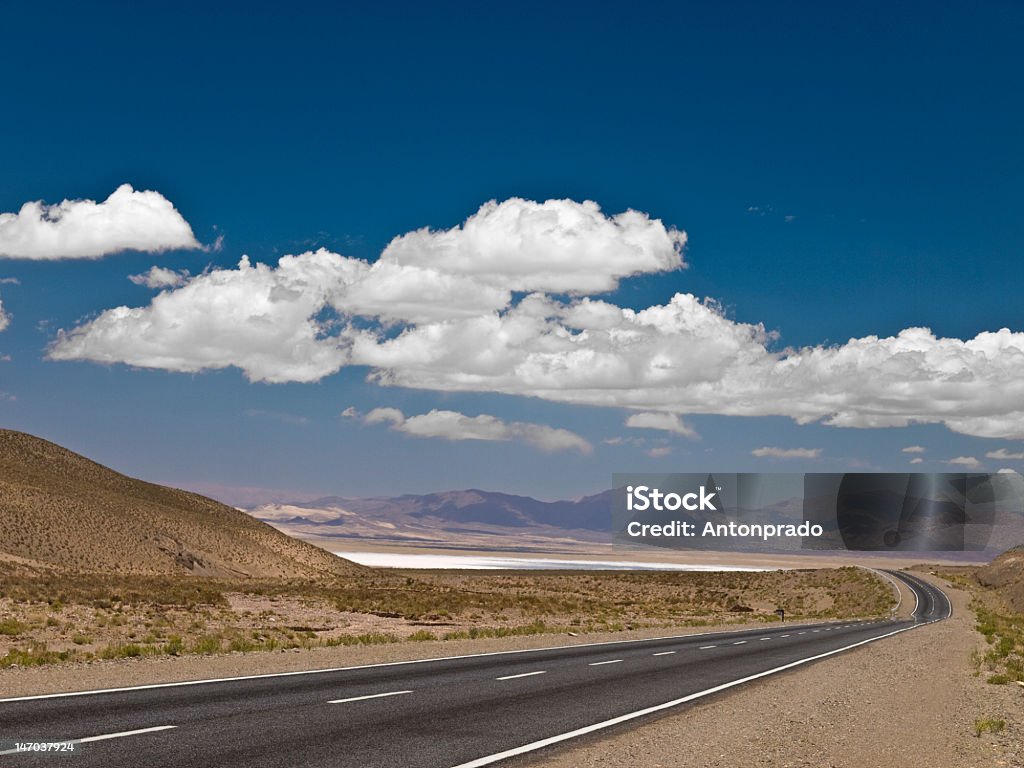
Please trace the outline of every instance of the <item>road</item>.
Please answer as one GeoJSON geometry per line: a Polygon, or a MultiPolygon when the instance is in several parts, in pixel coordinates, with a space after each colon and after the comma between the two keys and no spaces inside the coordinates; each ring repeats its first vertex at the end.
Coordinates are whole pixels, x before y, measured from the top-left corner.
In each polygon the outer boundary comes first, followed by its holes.
{"type": "Polygon", "coordinates": [[[641,720],[737,686],[879,640],[898,643],[900,634],[950,616],[950,603],[941,591],[915,576],[893,571],[915,593],[917,604],[912,619],[798,625],[783,623],[755,629],[470,656],[349,668],[44,696],[0,699],[0,749],[12,749],[12,742],[76,740],[74,757],[20,753],[0,757],[2,765],[49,766],[68,761],[76,768],[317,768],[322,767],[474,768],[499,762],[599,730],[641,720]]]}

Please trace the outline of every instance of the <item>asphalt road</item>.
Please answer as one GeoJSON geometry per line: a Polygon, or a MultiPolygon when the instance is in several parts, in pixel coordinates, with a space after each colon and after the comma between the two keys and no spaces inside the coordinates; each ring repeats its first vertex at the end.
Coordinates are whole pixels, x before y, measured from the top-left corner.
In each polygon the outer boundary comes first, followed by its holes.
{"type": "Polygon", "coordinates": [[[918,601],[913,619],[801,625],[775,624],[759,629],[491,654],[364,667],[49,696],[0,699],[0,749],[12,749],[12,742],[77,740],[74,755],[19,753],[0,756],[1,765],[48,766],[66,762],[75,768],[292,768],[337,767],[464,768],[487,765],[608,727],[623,725],[783,670],[821,659],[885,637],[899,643],[899,634],[947,617],[951,607],[943,592],[912,575],[890,572],[912,588],[918,601]]]}

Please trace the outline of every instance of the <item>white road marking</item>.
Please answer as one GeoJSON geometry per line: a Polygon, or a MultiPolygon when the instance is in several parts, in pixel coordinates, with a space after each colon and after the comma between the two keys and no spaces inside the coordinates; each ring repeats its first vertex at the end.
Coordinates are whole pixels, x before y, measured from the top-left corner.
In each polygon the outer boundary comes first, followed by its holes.
{"type": "Polygon", "coordinates": [[[601,661],[588,664],[590,666],[596,666],[610,664],[619,663],[623,661],[622,659],[615,659],[613,660],[601,661]]]}
{"type": "Polygon", "coordinates": [[[163,731],[177,728],[177,726],[169,725],[164,726],[157,726],[140,729],[81,738],[76,740],[78,743],[87,743],[148,733],[163,731]]]}
{"type": "Polygon", "coordinates": [[[366,700],[400,695],[412,693],[414,691],[408,690],[404,690],[400,691],[397,691],[375,694],[327,701],[330,704],[336,704],[354,702],[366,700]]]}
{"type": "Polygon", "coordinates": [[[676,651],[664,651],[666,652],[662,652],[651,654],[654,656],[659,656],[672,655],[676,653],[676,651]]]}
{"type": "Polygon", "coordinates": [[[701,650],[712,649],[718,647],[715,645],[706,645],[708,646],[704,646],[700,647],[701,650]]]}
{"type": "Polygon", "coordinates": [[[785,638],[790,636],[790,634],[784,634],[779,636],[781,637],[779,638],[785,638]]]}
{"type": "Polygon", "coordinates": [[[729,682],[670,701],[623,715],[574,730],[460,764],[452,768],[481,768],[512,757],[535,751],[544,747],[598,731],[660,711],[676,707],[680,705],[742,684],[757,679],[769,676],[807,663],[831,656],[872,642],[924,626],[934,622],[924,622],[860,641],[840,648],[802,659],[765,671],[729,682]]]}
{"type": "Polygon", "coordinates": [[[803,631],[798,633],[800,635],[806,634],[808,632],[804,631],[803,631]]]}
{"type": "Polygon", "coordinates": [[[771,639],[773,638],[767,637],[763,637],[759,639],[762,641],[772,640],[771,639]]]}
{"type": "Polygon", "coordinates": [[[731,644],[735,645],[746,644],[747,641],[740,640],[742,641],[736,641],[731,644]]]}
{"type": "Polygon", "coordinates": [[[544,674],[547,672],[543,670],[541,671],[537,671],[505,676],[497,677],[496,680],[502,681],[515,679],[538,675],[544,674]]]}
{"type": "MultiPolygon", "coordinates": [[[[133,730],[99,735],[68,740],[68,743],[78,744],[95,742],[118,738],[162,731],[173,729],[178,727],[173,725],[165,725],[133,730]]],[[[0,751],[0,755],[5,755],[19,753],[16,749],[0,751]]]]}

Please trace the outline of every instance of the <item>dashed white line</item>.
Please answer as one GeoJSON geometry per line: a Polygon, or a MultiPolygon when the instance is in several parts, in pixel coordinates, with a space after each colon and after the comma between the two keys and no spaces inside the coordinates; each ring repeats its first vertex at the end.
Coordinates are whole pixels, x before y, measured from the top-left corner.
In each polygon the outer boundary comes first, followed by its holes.
{"type": "Polygon", "coordinates": [[[666,652],[662,652],[651,654],[654,656],[659,656],[672,655],[676,653],[676,651],[664,651],[666,652]]]}
{"type": "Polygon", "coordinates": [[[718,647],[715,645],[707,645],[706,646],[702,646],[698,649],[702,650],[711,649],[718,647]]]}
{"type": "Polygon", "coordinates": [[[601,661],[588,664],[590,666],[596,666],[610,664],[619,663],[623,661],[622,659],[615,659],[613,660],[601,661]]]}
{"type": "Polygon", "coordinates": [[[807,634],[807,632],[806,631],[802,631],[796,634],[801,635],[807,634]]]}
{"type": "Polygon", "coordinates": [[[770,640],[773,638],[767,637],[761,637],[763,638],[758,638],[762,641],[765,641],[770,640]]]}
{"type": "Polygon", "coordinates": [[[779,636],[781,637],[779,638],[785,638],[790,636],[790,634],[784,634],[779,636]]]}
{"type": "Polygon", "coordinates": [[[544,674],[546,673],[545,669],[540,671],[536,671],[512,675],[497,677],[496,680],[502,681],[515,679],[538,675],[544,674]]]}
{"type": "Polygon", "coordinates": [[[746,644],[748,642],[744,640],[740,640],[742,641],[736,641],[731,644],[736,645],[746,644]]]}
{"type": "Polygon", "coordinates": [[[376,694],[327,701],[331,704],[336,704],[353,702],[366,700],[400,695],[412,693],[414,691],[408,690],[404,690],[400,691],[396,691],[376,694]]]}
{"type": "Polygon", "coordinates": [[[617,717],[489,755],[459,764],[453,768],[482,768],[518,755],[529,753],[544,747],[598,731],[654,713],[670,709],[691,701],[710,695],[811,662],[831,656],[932,623],[928,622],[907,627],[863,640],[826,652],[791,662],[787,664],[724,683],[674,700],[628,713],[617,717]]]}
{"type": "MultiPolygon", "coordinates": [[[[171,725],[165,725],[133,730],[86,737],[70,740],[72,744],[88,743],[131,736],[163,731],[177,728],[177,726],[171,725]]],[[[20,751],[16,749],[5,750],[0,751],[0,755],[16,754],[20,751]]]]}

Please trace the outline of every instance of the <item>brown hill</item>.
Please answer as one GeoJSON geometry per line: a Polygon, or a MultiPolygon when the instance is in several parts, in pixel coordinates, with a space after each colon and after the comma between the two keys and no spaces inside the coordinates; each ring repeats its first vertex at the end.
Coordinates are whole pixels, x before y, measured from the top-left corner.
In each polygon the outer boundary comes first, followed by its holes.
{"type": "Polygon", "coordinates": [[[976,575],[978,580],[982,585],[995,589],[1002,595],[1013,610],[1019,613],[1024,613],[1024,548],[1017,547],[1009,550],[996,558],[988,565],[978,570],[976,575]]]}
{"type": "Polygon", "coordinates": [[[209,576],[315,578],[352,575],[363,569],[310,544],[291,538],[240,511],[199,495],[129,478],[48,441],[20,432],[0,429],[0,562],[31,562],[75,571],[127,574],[192,574],[209,576]]]}

